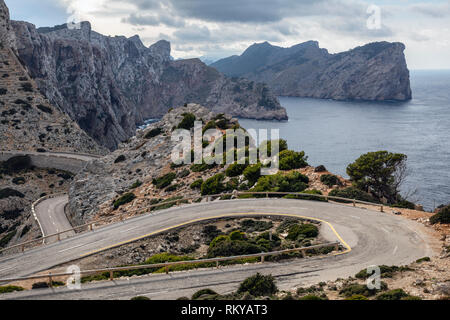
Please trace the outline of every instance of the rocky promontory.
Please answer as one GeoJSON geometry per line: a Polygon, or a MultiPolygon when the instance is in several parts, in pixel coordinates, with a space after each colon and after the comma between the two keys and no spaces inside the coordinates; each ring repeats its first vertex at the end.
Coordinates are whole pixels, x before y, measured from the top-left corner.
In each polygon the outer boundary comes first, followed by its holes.
{"type": "Polygon", "coordinates": [[[240,56],[234,56],[220,60],[211,65],[221,72],[227,75],[266,82],[276,95],[343,100],[392,101],[401,101],[410,100],[412,96],[410,85],[409,72],[404,54],[405,46],[401,43],[378,42],[369,44],[344,52],[336,54],[330,54],[326,49],[320,48],[317,41],[310,41],[288,48],[273,46],[267,42],[252,45],[240,56]]]}

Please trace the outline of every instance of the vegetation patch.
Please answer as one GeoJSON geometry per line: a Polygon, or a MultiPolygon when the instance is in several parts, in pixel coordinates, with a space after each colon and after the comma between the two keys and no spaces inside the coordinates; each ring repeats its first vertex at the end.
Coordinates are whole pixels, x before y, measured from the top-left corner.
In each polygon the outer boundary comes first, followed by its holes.
{"type": "Polygon", "coordinates": [[[263,275],[257,272],[257,274],[248,278],[242,282],[237,292],[240,293],[244,293],[248,292],[250,294],[254,296],[270,296],[278,292],[278,289],[275,283],[275,279],[270,275],[263,275]]]}
{"type": "MultiPolygon", "coordinates": [[[[354,187],[347,187],[349,188],[342,189],[338,189],[332,190],[329,194],[329,196],[347,198],[347,199],[351,199],[368,202],[375,203],[380,203],[376,199],[366,192],[365,192],[354,187]]],[[[341,202],[347,202],[349,201],[341,200],[336,200],[334,201],[341,202]]]]}
{"type": "Polygon", "coordinates": [[[176,178],[176,174],[173,172],[171,172],[158,178],[153,179],[152,183],[159,189],[161,189],[165,188],[170,185],[175,178],[176,178]]]}
{"type": "Polygon", "coordinates": [[[5,188],[0,190],[0,199],[3,199],[11,197],[15,197],[24,198],[25,196],[24,194],[16,190],[9,188],[5,188]]]}
{"type": "Polygon", "coordinates": [[[136,195],[133,193],[127,193],[123,195],[113,203],[114,209],[115,210],[119,208],[119,207],[123,205],[132,202],[135,198],[136,200],[136,195]]]}
{"type": "Polygon", "coordinates": [[[182,129],[189,130],[194,127],[194,122],[195,124],[196,117],[194,114],[190,113],[185,113],[184,112],[182,121],[178,124],[177,129],[182,129]]]}
{"type": "Polygon", "coordinates": [[[159,135],[164,132],[163,131],[162,128],[157,128],[153,129],[146,133],[144,137],[146,139],[150,139],[159,135]]]}
{"type": "Polygon", "coordinates": [[[444,207],[439,210],[437,214],[433,215],[430,219],[430,223],[433,224],[441,223],[444,224],[449,224],[450,222],[450,205],[449,205],[445,207],[444,207]]]}
{"type": "Polygon", "coordinates": [[[0,286],[0,294],[16,292],[17,291],[22,291],[25,289],[22,287],[9,285],[7,286],[0,286]]]}
{"type": "Polygon", "coordinates": [[[114,163],[116,164],[122,162],[123,162],[127,159],[126,158],[124,155],[120,155],[115,159],[114,163]]]}

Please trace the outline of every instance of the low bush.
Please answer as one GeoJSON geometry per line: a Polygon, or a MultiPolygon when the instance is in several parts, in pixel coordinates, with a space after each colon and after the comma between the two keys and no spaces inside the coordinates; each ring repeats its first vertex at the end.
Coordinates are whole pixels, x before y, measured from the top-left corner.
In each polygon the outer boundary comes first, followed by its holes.
{"type": "Polygon", "coordinates": [[[319,231],[318,227],[312,224],[297,224],[290,227],[287,238],[286,239],[294,241],[299,239],[300,238],[304,239],[305,238],[313,238],[318,236],[319,232],[319,231]]]}
{"type": "Polygon", "coordinates": [[[308,186],[309,179],[304,175],[298,172],[292,172],[288,174],[277,173],[279,174],[264,176],[260,177],[256,186],[250,191],[259,192],[303,192],[308,186]]]}
{"type": "Polygon", "coordinates": [[[7,89],[5,88],[0,88],[0,95],[6,95],[7,91],[7,89]]]}
{"type": "Polygon", "coordinates": [[[186,177],[190,174],[190,170],[189,169],[186,169],[182,170],[182,171],[178,173],[178,178],[182,178],[186,177]]]}
{"type": "Polygon", "coordinates": [[[298,299],[300,300],[307,301],[305,300],[318,301],[328,300],[325,298],[314,295],[306,295],[298,299]]]}
{"type": "Polygon", "coordinates": [[[366,284],[361,284],[353,283],[345,285],[340,291],[339,294],[344,296],[348,298],[357,295],[361,295],[365,297],[375,296],[377,292],[387,290],[387,285],[383,282],[381,282],[381,285],[380,290],[374,289],[369,289],[366,284]]]}
{"type": "Polygon", "coordinates": [[[430,219],[430,223],[433,224],[441,223],[442,224],[449,224],[450,222],[450,205],[449,205],[445,207],[444,207],[439,210],[437,214],[433,215],[430,219]]]}
{"type": "Polygon", "coordinates": [[[189,130],[194,127],[194,125],[196,118],[194,114],[190,113],[185,113],[184,112],[182,121],[178,124],[177,129],[184,129],[189,130]]]}
{"type": "Polygon", "coordinates": [[[169,186],[164,190],[167,192],[172,192],[177,190],[180,186],[179,184],[174,184],[169,186]]]}
{"type": "Polygon", "coordinates": [[[381,294],[376,297],[376,300],[401,300],[409,296],[403,289],[395,289],[381,294]]]}
{"type": "Polygon", "coordinates": [[[143,296],[137,296],[130,299],[132,301],[146,301],[151,300],[150,298],[143,296]]]}
{"type": "MultiPolygon", "coordinates": [[[[329,194],[329,196],[338,197],[363,201],[375,203],[380,203],[376,199],[369,194],[354,187],[347,187],[349,188],[342,189],[338,189],[332,190],[329,194]]],[[[337,200],[335,201],[339,201],[341,200],[337,200]]],[[[342,201],[340,202],[344,202],[346,201],[342,201]]]]}
{"type": "Polygon", "coordinates": [[[415,204],[411,202],[404,199],[402,199],[396,203],[392,205],[392,207],[397,208],[401,208],[414,210],[415,208],[415,204]]]}
{"type": "Polygon", "coordinates": [[[254,185],[258,180],[261,176],[261,165],[259,162],[258,164],[252,165],[247,167],[243,172],[244,176],[245,176],[246,180],[248,180],[250,185],[254,185]]]}
{"type": "MultiPolygon", "coordinates": [[[[399,266],[401,267],[395,266],[390,266],[382,265],[380,266],[379,266],[382,278],[392,278],[395,273],[399,272],[412,271],[412,269],[406,266],[399,266]]],[[[371,274],[367,273],[367,269],[363,269],[355,275],[356,278],[361,279],[367,279],[371,274]]]]}
{"type": "Polygon", "coordinates": [[[211,164],[209,165],[204,162],[201,164],[195,164],[191,165],[190,170],[193,172],[203,172],[207,170],[211,169],[215,167],[215,164],[211,164]]]}
{"type": "Polygon", "coordinates": [[[133,189],[135,189],[139,187],[143,184],[140,180],[137,180],[137,181],[133,183],[130,187],[131,191],[133,189]]]}
{"type": "Polygon", "coordinates": [[[244,171],[248,166],[249,165],[236,163],[231,165],[230,165],[225,172],[225,174],[229,177],[236,177],[242,175],[244,171]]]}
{"type": "Polygon", "coordinates": [[[208,295],[216,295],[218,294],[214,291],[210,289],[202,289],[193,294],[192,299],[193,300],[195,300],[201,297],[201,296],[208,295]]]}
{"type": "Polygon", "coordinates": [[[207,243],[210,243],[216,238],[223,233],[215,226],[211,225],[208,225],[204,227],[202,231],[202,234],[205,238],[207,243]]]}
{"type": "Polygon", "coordinates": [[[240,293],[245,293],[247,292],[253,296],[257,297],[264,296],[269,296],[274,294],[278,291],[277,287],[275,283],[275,279],[270,275],[265,276],[259,273],[246,279],[241,283],[239,288],[237,292],[240,293]]]}
{"type": "Polygon", "coordinates": [[[421,258],[417,260],[416,259],[416,263],[429,262],[431,261],[430,257],[423,257],[425,258],[421,258]]]}
{"type": "Polygon", "coordinates": [[[155,179],[154,178],[152,182],[158,189],[162,189],[170,185],[175,178],[176,178],[176,174],[174,172],[170,172],[170,173],[155,179]]]}
{"type": "Polygon", "coordinates": [[[25,289],[22,287],[10,285],[6,286],[0,286],[0,294],[9,293],[18,291],[22,291],[25,289]]]}
{"type": "Polygon", "coordinates": [[[121,155],[117,157],[114,162],[115,164],[123,162],[127,159],[126,158],[124,155],[121,155]]]}
{"type": "Polygon", "coordinates": [[[162,128],[157,128],[153,129],[146,133],[144,137],[146,139],[150,139],[159,135],[164,132],[163,131],[162,128]]]}
{"type": "Polygon", "coordinates": [[[27,155],[23,156],[18,156],[12,157],[5,161],[1,163],[0,170],[1,172],[9,174],[16,173],[24,170],[28,170],[32,168],[32,163],[31,158],[27,155]]]}
{"type": "Polygon", "coordinates": [[[340,181],[337,176],[330,174],[325,174],[320,177],[320,181],[324,184],[330,188],[336,185],[340,185],[341,184],[340,181]]]}
{"type": "Polygon", "coordinates": [[[308,157],[305,156],[305,152],[301,151],[302,152],[297,152],[289,150],[284,150],[279,153],[279,169],[282,170],[290,170],[302,168],[308,166],[307,159],[308,157]]]}
{"type": "Polygon", "coordinates": [[[276,148],[275,144],[278,144],[279,149],[278,151],[279,153],[288,149],[288,145],[286,140],[282,139],[277,140],[264,141],[260,144],[259,151],[260,157],[267,155],[267,156],[271,157],[272,155],[272,144],[274,144],[274,148],[276,148]]]}
{"type": "Polygon", "coordinates": [[[251,233],[254,232],[262,232],[270,229],[273,227],[273,223],[270,221],[265,221],[249,219],[247,219],[240,222],[241,229],[245,232],[251,233]]]}
{"type": "Polygon", "coordinates": [[[203,134],[208,130],[213,129],[217,128],[216,127],[215,121],[212,120],[210,121],[204,126],[202,130],[202,134],[203,134]]]}
{"type": "Polygon", "coordinates": [[[225,191],[226,189],[225,185],[223,183],[224,178],[225,178],[224,174],[218,174],[208,179],[202,184],[201,189],[201,194],[204,195],[210,195],[219,194],[225,191]]]}
{"type": "Polygon", "coordinates": [[[204,181],[202,181],[204,180],[200,178],[200,179],[194,181],[190,186],[191,189],[201,189],[201,187],[204,181]]]}
{"type": "Polygon", "coordinates": [[[113,203],[114,209],[115,210],[119,208],[121,206],[128,203],[132,202],[136,197],[137,196],[133,193],[127,193],[123,195],[113,203]]]}
{"type": "Polygon", "coordinates": [[[28,92],[33,92],[33,88],[31,83],[27,82],[26,83],[22,83],[21,86],[23,91],[28,92]]]}

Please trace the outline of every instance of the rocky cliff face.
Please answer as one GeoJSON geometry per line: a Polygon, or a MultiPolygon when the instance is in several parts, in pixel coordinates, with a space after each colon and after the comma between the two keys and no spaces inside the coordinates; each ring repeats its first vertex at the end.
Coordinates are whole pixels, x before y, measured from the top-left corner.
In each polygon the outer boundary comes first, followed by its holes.
{"type": "Polygon", "coordinates": [[[319,44],[314,40],[288,48],[282,48],[273,46],[268,43],[256,44],[250,47],[240,56],[235,56],[221,60],[211,65],[220,71],[230,76],[237,76],[266,82],[276,95],[345,100],[358,100],[381,101],[391,100],[402,101],[411,99],[411,92],[409,74],[404,54],[405,46],[400,43],[376,42],[346,52],[335,54],[329,54],[327,50],[319,48],[319,44]]]}
{"type": "Polygon", "coordinates": [[[31,78],[18,59],[15,52],[14,42],[9,23],[9,14],[4,2],[0,0],[0,25],[2,30],[0,48],[0,150],[40,151],[57,151],[80,152],[95,154],[102,154],[106,152],[76,124],[66,115],[50,103],[39,91],[36,84],[31,78]]]}
{"type": "Polygon", "coordinates": [[[134,135],[137,124],[141,124],[147,118],[162,117],[169,108],[182,106],[186,103],[199,103],[215,111],[225,112],[236,116],[261,119],[272,119],[283,120],[287,118],[285,109],[280,106],[276,98],[265,85],[242,79],[230,79],[196,59],[191,60],[173,61],[170,56],[170,43],[161,40],[148,48],[144,46],[138,37],[107,37],[92,31],[89,23],[83,22],[80,29],[69,30],[65,25],[52,28],[37,29],[31,24],[23,22],[12,22],[20,58],[29,69],[40,89],[52,102],[63,110],[97,141],[111,149],[115,149],[119,143],[134,135]]]}

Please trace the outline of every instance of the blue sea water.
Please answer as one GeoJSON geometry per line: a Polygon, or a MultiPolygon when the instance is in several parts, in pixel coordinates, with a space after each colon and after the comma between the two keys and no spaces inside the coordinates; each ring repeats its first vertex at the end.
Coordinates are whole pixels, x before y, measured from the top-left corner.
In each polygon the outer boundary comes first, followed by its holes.
{"type": "Polygon", "coordinates": [[[450,202],[450,70],[446,71],[411,71],[411,84],[414,98],[410,101],[402,103],[348,102],[302,98],[280,97],[280,102],[287,110],[289,122],[262,121],[239,119],[241,125],[247,129],[263,129],[280,128],[280,137],[287,140],[290,148],[298,151],[303,149],[309,157],[309,163],[316,166],[322,164],[326,166],[329,171],[346,177],[346,167],[361,155],[370,151],[386,150],[405,154],[409,157],[407,163],[410,173],[402,191],[406,196],[416,191],[409,199],[422,204],[426,209],[433,210],[436,205],[450,202]]]}

